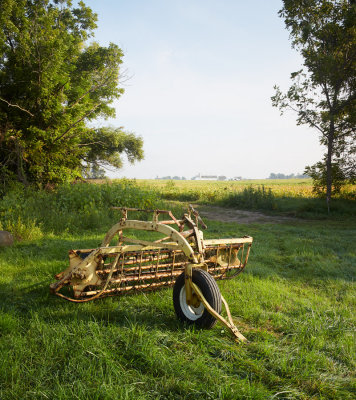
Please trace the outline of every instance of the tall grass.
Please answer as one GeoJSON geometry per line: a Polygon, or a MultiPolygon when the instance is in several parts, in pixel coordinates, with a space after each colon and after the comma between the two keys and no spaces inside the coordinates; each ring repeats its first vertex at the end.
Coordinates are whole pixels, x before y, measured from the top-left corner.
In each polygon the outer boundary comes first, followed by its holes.
{"type": "Polygon", "coordinates": [[[32,239],[39,238],[46,232],[58,233],[63,232],[79,232],[90,229],[97,229],[104,226],[108,227],[120,216],[119,212],[111,210],[111,206],[123,206],[149,209],[159,207],[162,203],[157,193],[137,185],[135,181],[121,180],[109,184],[95,185],[83,183],[61,186],[53,191],[36,191],[30,188],[18,187],[8,192],[0,201],[0,229],[11,231],[19,239],[32,239]]]}
{"type": "MultiPolygon", "coordinates": [[[[152,180],[149,184],[151,188],[155,188],[163,199],[214,205],[236,208],[255,210],[261,210],[274,213],[283,213],[295,216],[311,218],[327,218],[347,215],[356,217],[356,185],[349,185],[344,187],[340,194],[334,197],[331,204],[331,214],[329,215],[325,199],[317,196],[313,191],[311,179],[301,180],[293,180],[265,180],[232,182],[206,181],[170,181],[152,180]]],[[[144,187],[149,183],[144,181],[140,184],[144,187]]]]}
{"type": "Polygon", "coordinates": [[[257,187],[249,186],[243,189],[242,191],[233,193],[230,194],[221,200],[222,204],[233,207],[246,209],[247,208],[252,209],[273,210],[277,209],[277,196],[272,192],[271,188],[267,188],[263,185],[257,187]]]}

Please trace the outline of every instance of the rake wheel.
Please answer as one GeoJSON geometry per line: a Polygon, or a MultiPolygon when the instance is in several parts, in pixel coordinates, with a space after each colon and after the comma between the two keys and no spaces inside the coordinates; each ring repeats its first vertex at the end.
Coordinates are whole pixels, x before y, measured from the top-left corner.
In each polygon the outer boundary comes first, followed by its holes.
{"type": "MultiPolygon", "coordinates": [[[[173,302],[175,311],[178,319],[189,324],[193,324],[200,328],[209,328],[213,327],[217,320],[207,311],[202,303],[198,301],[194,306],[188,305],[186,301],[185,280],[185,273],[183,272],[176,280],[173,290],[173,302]]],[[[213,309],[220,314],[222,305],[221,302],[221,296],[219,288],[213,277],[207,272],[201,269],[194,268],[192,274],[192,281],[198,286],[205,298],[213,309]]]]}

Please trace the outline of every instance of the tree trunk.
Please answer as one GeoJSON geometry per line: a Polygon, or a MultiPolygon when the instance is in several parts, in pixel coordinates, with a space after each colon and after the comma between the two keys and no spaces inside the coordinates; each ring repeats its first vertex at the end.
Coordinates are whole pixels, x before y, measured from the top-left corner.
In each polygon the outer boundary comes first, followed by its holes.
{"type": "Polygon", "coordinates": [[[326,199],[328,211],[328,215],[330,212],[330,205],[332,193],[332,183],[333,179],[332,174],[332,157],[334,148],[335,130],[334,121],[333,118],[330,122],[328,137],[328,148],[327,152],[326,169],[326,199]]]}

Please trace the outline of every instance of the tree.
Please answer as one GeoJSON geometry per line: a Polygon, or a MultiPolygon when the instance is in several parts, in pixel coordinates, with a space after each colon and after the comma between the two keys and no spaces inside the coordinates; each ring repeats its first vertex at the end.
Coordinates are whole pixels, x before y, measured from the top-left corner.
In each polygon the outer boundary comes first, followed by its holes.
{"type": "Polygon", "coordinates": [[[315,189],[326,193],[326,199],[329,210],[331,195],[340,189],[340,184],[355,176],[355,164],[352,160],[355,154],[355,144],[356,68],[356,7],[354,1],[338,0],[283,0],[284,5],[278,14],[285,19],[285,23],[290,32],[293,47],[299,50],[304,60],[305,68],[291,74],[293,84],[285,94],[275,85],[275,94],[272,98],[272,104],[280,109],[282,114],[285,109],[291,109],[297,113],[297,125],[306,124],[318,131],[320,136],[320,143],[326,147],[326,152],[323,160],[312,166],[306,167],[306,173],[313,178],[315,189]]]}
{"type": "Polygon", "coordinates": [[[77,145],[80,147],[87,147],[82,159],[90,165],[110,167],[121,168],[123,164],[121,153],[125,153],[129,162],[132,163],[136,160],[140,160],[143,159],[143,152],[142,148],[143,144],[142,138],[136,136],[132,133],[123,131],[122,127],[118,128],[106,127],[88,130],[86,135],[83,135],[83,142],[77,145]]]}
{"type": "Polygon", "coordinates": [[[143,158],[142,139],[120,129],[108,128],[96,129],[87,125],[98,118],[115,117],[115,110],[110,104],[122,95],[123,91],[118,85],[123,54],[120,48],[112,43],[106,48],[94,42],[87,44],[88,39],[92,38],[97,18],[96,14],[81,1],[75,9],[69,0],[1,0],[0,11],[0,172],[2,181],[15,178],[25,184],[33,182],[41,184],[62,182],[81,175],[83,162],[121,167],[121,153],[127,153],[130,163],[143,158]]]}

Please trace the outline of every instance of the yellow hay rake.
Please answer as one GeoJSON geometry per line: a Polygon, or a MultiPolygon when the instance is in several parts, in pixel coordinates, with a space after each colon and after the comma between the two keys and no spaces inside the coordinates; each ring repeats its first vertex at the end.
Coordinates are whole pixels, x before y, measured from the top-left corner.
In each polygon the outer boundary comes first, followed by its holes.
{"type": "Polygon", "coordinates": [[[239,332],[232,320],[228,305],[220,292],[215,279],[229,279],[240,273],[246,266],[253,238],[248,236],[234,239],[216,239],[204,240],[202,231],[198,227],[206,228],[197,211],[190,205],[188,212],[179,220],[168,210],[143,210],[134,208],[112,207],[121,211],[122,215],[121,220],[108,231],[99,248],[69,251],[69,267],[54,277],[58,280],[50,286],[51,292],[61,297],[74,302],[85,302],[105,296],[109,296],[138,291],[148,291],[173,285],[173,302],[175,311],[179,320],[204,328],[211,328],[217,320],[224,324],[238,340],[246,341],[245,337],[239,332]],[[130,211],[141,211],[153,213],[152,221],[131,220],[127,218],[130,211]],[[137,230],[154,232],[161,238],[151,241],[138,239],[131,233],[137,230]],[[226,307],[227,319],[221,316],[222,303],[226,307]],[[167,215],[170,219],[160,220],[160,215],[167,215]]]}

